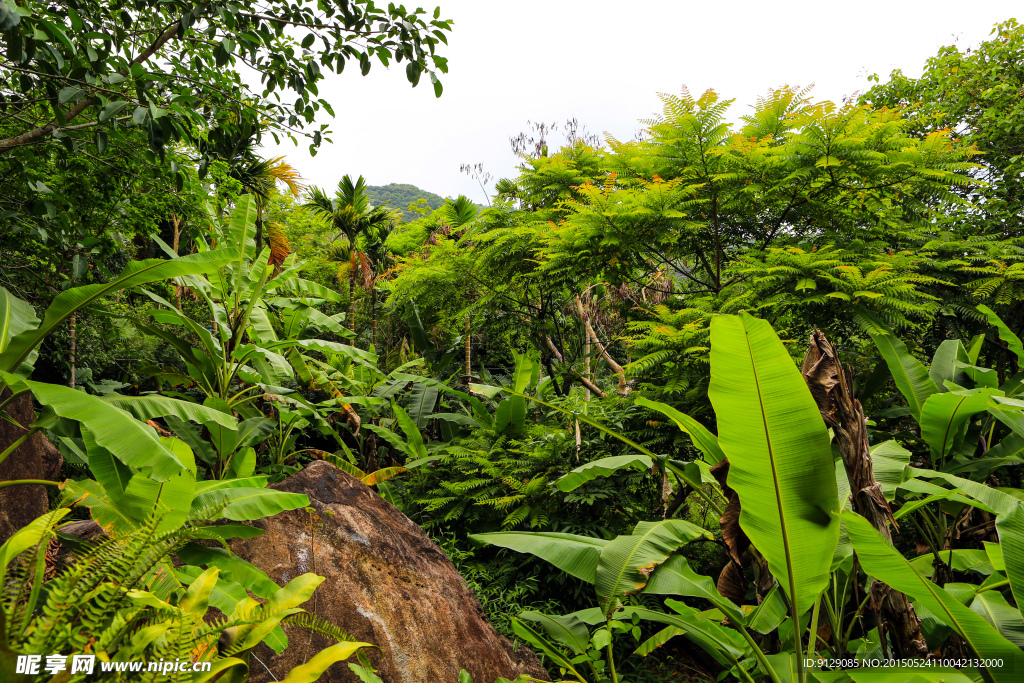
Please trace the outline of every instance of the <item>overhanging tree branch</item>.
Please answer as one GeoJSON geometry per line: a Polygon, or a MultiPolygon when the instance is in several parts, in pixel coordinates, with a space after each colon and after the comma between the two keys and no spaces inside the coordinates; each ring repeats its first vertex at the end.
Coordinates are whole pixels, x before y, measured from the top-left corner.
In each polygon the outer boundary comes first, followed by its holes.
{"type": "MultiPolygon", "coordinates": [[[[28,131],[19,135],[0,140],[0,153],[18,147],[29,144],[49,135],[61,127],[55,119],[47,124],[28,131]]],[[[179,33],[179,29],[183,26],[180,19],[169,25],[165,29],[149,47],[130,62],[128,66],[118,71],[123,76],[128,76],[131,66],[143,63],[152,57],[162,46],[179,33]]],[[[89,107],[97,103],[97,99],[92,97],[85,97],[67,111],[64,115],[65,124],[73,120],[89,107]]]]}

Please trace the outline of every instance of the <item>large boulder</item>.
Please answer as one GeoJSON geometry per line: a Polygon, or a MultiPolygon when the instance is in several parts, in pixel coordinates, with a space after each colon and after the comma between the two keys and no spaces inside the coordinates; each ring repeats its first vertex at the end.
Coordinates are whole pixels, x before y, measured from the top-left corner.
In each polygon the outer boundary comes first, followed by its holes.
{"type": "MultiPolygon", "coordinates": [[[[272,488],[308,495],[312,510],[287,511],[252,523],[266,531],[265,535],[231,542],[234,553],[258,566],[280,585],[308,571],[326,577],[304,608],[344,629],[357,639],[377,645],[381,651],[370,656],[384,683],[456,683],[460,669],[467,669],[475,683],[492,683],[501,676],[512,680],[522,673],[549,680],[535,655],[523,646],[514,652],[509,641],[496,633],[484,617],[480,604],[441,549],[413,522],[360,481],[326,462],[318,461],[272,488]]],[[[263,644],[253,653],[265,667],[252,660],[251,683],[283,679],[288,671],[331,643],[328,639],[286,626],[290,647],[279,657],[263,644]]],[[[333,665],[319,681],[359,683],[345,662],[333,665]]]]}

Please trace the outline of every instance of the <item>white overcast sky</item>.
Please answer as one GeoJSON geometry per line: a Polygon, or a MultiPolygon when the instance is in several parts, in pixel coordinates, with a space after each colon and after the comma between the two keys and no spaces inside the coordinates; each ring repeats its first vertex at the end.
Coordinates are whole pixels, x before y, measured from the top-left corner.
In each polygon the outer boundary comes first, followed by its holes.
{"type": "Polygon", "coordinates": [[[360,76],[357,64],[350,64],[343,75],[328,75],[319,92],[332,103],[336,118],[320,113],[333,130],[333,145],[324,144],[313,158],[304,144],[264,147],[266,156],[284,155],[310,182],[333,190],[342,174],[363,175],[369,184],[409,183],[444,196],[469,195],[475,202],[486,202],[481,188],[459,170],[462,163],[480,163],[497,178],[514,176],[517,160],[510,150],[509,137],[527,129],[527,121],[561,121],[574,116],[591,131],[629,140],[641,126],[638,121],[661,112],[657,92],[677,92],[684,83],[695,95],[711,87],[727,98],[735,98],[731,116],[737,117],[766,90],[783,85],[814,85],[814,98],[837,100],[867,88],[867,75],[899,69],[918,76],[926,59],[944,45],[973,46],[988,38],[993,25],[1012,17],[1024,20],[1022,4],[1003,0],[861,0],[847,3],[823,0],[730,1],[652,0],[570,2],[565,0],[443,0],[442,17],[454,20],[448,46],[439,52],[450,60],[442,97],[436,99],[427,77],[414,89],[405,80],[404,63],[386,70],[376,60],[368,77],[360,76]]]}

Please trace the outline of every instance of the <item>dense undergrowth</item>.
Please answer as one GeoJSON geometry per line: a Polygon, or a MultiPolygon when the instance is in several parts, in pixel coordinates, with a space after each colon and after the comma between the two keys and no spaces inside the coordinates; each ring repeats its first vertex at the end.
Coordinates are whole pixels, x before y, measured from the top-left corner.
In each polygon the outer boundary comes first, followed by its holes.
{"type": "MultiPolygon", "coordinates": [[[[152,16],[133,3],[0,4],[5,66],[0,85],[0,409],[33,418],[0,433],[0,468],[45,437],[64,457],[55,479],[3,481],[2,501],[44,484],[51,509],[0,546],[0,671],[4,680],[34,680],[27,656],[88,653],[104,663],[136,657],[188,659],[209,669],[171,672],[170,681],[245,681],[255,645],[288,646],[281,624],[301,626],[336,642],[287,674],[286,683],[311,681],[342,660],[365,682],[379,681],[363,643],[300,608],[322,579],[307,573],[283,587],[227,549],[226,540],[257,533],[247,522],[310,505],[306,496],[266,488],[321,459],[355,476],[423,528],[453,561],[497,631],[539,654],[553,681],[640,683],[683,680],[803,681],[1014,681],[1024,665],[1024,481],[1024,245],[1021,241],[1024,29],[1011,20],[970,53],[941,49],[917,80],[896,71],[853,103],[820,102],[793,87],[772,90],[742,117],[718,93],[663,95],[664,111],[632,142],[583,136],[571,121],[561,142],[545,127],[516,138],[519,174],[496,183],[490,209],[459,196],[436,208],[374,206],[363,177],[344,175],[335,188],[308,187],[286,160],[260,158],[259,142],[294,130],[329,103],[316,96],[320,67],[400,55],[413,84],[447,70],[436,51],[450,27],[439,15],[360,4],[316,28],[304,4],[269,3],[283,19],[316,30],[296,40],[264,17],[171,1],[152,16]],[[300,98],[297,114],[246,90],[233,65],[244,56],[250,66],[300,98]],[[110,8],[163,50],[163,61],[125,59],[130,41],[110,8]],[[67,519],[97,520],[110,538],[90,549],[60,530],[67,519]],[[362,53],[337,41],[373,21],[379,26],[362,53]],[[850,662],[892,659],[915,668],[868,671],[850,662]],[[186,97],[182,80],[195,71],[213,80],[186,97]],[[198,30],[220,42],[167,40],[198,30]],[[78,550],[77,562],[55,562],[60,547],[78,550]]],[[[97,680],[67,666],[56,681],[97,680]]]]}

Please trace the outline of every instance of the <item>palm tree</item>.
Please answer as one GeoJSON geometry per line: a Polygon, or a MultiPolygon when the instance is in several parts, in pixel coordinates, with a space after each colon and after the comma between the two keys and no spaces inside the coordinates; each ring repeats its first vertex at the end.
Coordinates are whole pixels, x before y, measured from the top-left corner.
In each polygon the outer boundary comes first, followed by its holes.
{"type": "Polygon", "coordinates": [[[392,234],[400,216],[397,212],[391,212],[391,220],[380,223],[365,232],[365,250],[372,273],[371,293],[372,339],[373,346],[377,350],[377,338],[378,326],[376,306],[377,302],[376,289],[377,284],[389,276],[394,260],[394,256],[387,244],[387,240],[392,234]]]}
{"type": "Polygon", "coordinates": [[[308,202],[303,205],[330,221],[334,229],[338,231],[333,240],[343,236],[347,240],[350,263],[349,280],[349,312],[348,316],[349,330],[355,333],[355,297],[356,275],[361,265],[361,253],[357,247],[357,238],[370,231],[376,230],[392,221],[392,213],[383,207],[372,207],[367,196],[365,179],[360,175],[354,183],[347,173],[339,183],[334,198],[329,197],[321,188],[315,186],[311,187],[308,194],[308,202]]]}

